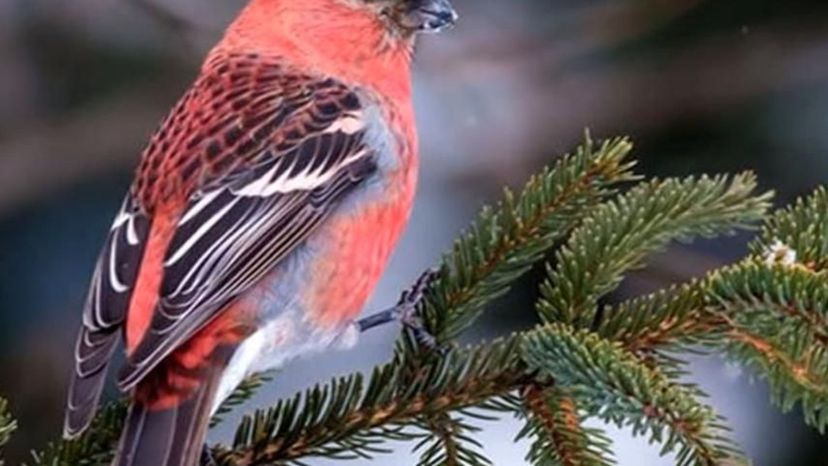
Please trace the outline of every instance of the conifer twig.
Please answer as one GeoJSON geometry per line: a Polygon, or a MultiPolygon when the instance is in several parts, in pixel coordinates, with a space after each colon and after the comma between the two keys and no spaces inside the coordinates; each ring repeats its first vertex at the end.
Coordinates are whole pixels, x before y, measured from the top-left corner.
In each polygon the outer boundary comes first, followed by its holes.
{"type": "MultiPolygon", "coordinates": [[[[14,432],[17,430],[17,422],[12,416],[8,409],[8,403],[6,399],[0,397],[0,453],[2,453],[2,449],[9,440],[14,432]]],[[[0,466],[3,466],[4,463],[0,455],[0,466]]]]}
{"type": "Polygon", "coordinates": [[[507,189],[504,193],[504,200],[493,209],[484,208],[479,217],[455,243],[452,252],[444,257],[440,275],[434,285],[423,310],[429,330],[443,343],[450,341],[474,321],[485,304],[506,293],[510,285],[536,262],[558,241],[579,224],[583,213],[614,192],[618,184],[637,179],[631,172],[634,163],[625,160],[633,147],[626,138],[615,138],[596,145],[587,135],[586,141],[575,154],[562,157],[555,165],[530,178],[519,197],[507,189]]]}
{"type": "Polygon", "coordinates": [[[527,460],[532,464],[557,464],[561,466],[603,466],[615,464],[611,453],[610,442],[603,432],[585,427],[576,402],[573,398],[562,391],[560,387],[543,385],[536,383],[528,386],[524,389],[523,397],[526,410],[525,417],[529,419],[523,430],[519,433],[518,438],[533,437],[533,442],[527,455],[527,460]]]}

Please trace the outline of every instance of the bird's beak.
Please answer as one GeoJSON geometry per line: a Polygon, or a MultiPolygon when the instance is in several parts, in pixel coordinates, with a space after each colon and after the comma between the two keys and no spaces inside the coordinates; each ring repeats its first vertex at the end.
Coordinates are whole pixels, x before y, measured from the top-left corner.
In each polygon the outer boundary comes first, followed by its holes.
{"type": "Polygon", "coordinates": [[[420,32],[434,33],[442,31],[449,28],[455,24],[459,17],[449,0],[421,0],[413,2],[416,6],[410,13],[409,20],[415,25],[415,29],[420,32]]]}

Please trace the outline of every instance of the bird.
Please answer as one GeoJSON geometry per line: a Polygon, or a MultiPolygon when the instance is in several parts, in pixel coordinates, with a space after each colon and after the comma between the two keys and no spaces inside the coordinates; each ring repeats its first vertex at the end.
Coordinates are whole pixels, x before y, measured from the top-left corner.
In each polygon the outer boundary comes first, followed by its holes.
{"type": "Polygon", "coordinates": [[[87,429],[99,405],[111,361],[122,341],[127,358],[117,377],[118,388],[129,395],[128,413],[113,462],[114,466],[193,466],[200,461],[210,417],[247,375],[281,366],[288,361],[351,340],[358,332],[406,314],[419,292],[408,292],[398,306],[367,320],[357,321],[410,217],[418,174],[418,143],[412,99],[411,63],[418,35],[451,28],[459,17],[448,0],[250,0],[208,54],[195,80],[152,135],[142,153],[134,179],[108,233],[95,266],[76,343],[64,425],[64,438],[76,438],[87,429]]]}

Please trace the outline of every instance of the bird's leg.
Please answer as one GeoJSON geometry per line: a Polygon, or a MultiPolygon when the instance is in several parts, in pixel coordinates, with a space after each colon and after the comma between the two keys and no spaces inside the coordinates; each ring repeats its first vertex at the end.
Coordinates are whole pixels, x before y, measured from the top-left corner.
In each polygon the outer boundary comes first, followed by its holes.
{"type": "Polygon", "coordinates": [[[203,35],[212,35],[217,32],[198,24],[191,20],[175,12],[171,9],[163,5],[164,1],[154,0],[126,0],[131,4],[142,11],[165,29],[176,36],[189,48],[195,50],[196,46],[191,37],[194,32],[203,35]]]}
{"type": "Polygon", "coordinates": [[[422,301],[425,292],[429,286],[436,278],[438,271],[431,269],[421,275],[413,286],[403,292],[397,304],[393,307],[379,312],[364,318],[356,322],[357,329],[361,332],[395,321],[399,321],[405,326],[412,331],[418,342],[424,346],[432,349],[437,346],[436,339],[425,328],[421,319],[416,314],[418,304],[422,301]]]}

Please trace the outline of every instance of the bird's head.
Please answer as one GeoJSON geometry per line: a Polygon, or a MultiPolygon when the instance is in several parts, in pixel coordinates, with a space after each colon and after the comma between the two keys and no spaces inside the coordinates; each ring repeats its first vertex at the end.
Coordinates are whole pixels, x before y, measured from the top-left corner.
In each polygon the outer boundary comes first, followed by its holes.
{"type": "Polygon", "coordinates": [[[341,0],[357,5],[361,4],[386,25],[390,33],[403,38],[409,38],[418,33],[430,33],[439,32],[454,25],[458,17],[449,0],[341,0]]]}
{"type": "Polygon", "coordinates": [[[353,43],[360,42],[377,46],[399,43],[410,45],[417,34],[439,32],[453,26],[458,17],[449,0],[251,0],[239,18],[230,29],[231,34],[263,39],[269,36],[289,36],[297,42],[305,41],[304,46],[309,47],[315,46],[328,48],[337,47],[337,43],[323,42],[319,40],[353,43]],[[379,40],[380,44],[371,44],[379,40]]]}
{"type": "Polygon", "coordinates": [[[239,17],[230,27],[219,48],[284,56],[297,63],[325,74],[343,77],[362,84],[386,85],[383,81],[399,75],[407,79],[408,67],[416,36],[420,33],[439,32],[453,25],[458,16],[448,0],[252,0],[239,17]]]}

